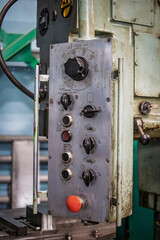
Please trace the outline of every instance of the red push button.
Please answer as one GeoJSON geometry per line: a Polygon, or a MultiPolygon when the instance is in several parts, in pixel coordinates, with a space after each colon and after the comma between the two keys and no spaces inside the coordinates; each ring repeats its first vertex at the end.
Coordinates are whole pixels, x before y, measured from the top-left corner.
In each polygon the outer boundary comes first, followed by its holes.
{"type": "Polygon", "coordinates": [[[71,141],[72,135],[70,131],[63,131],[61,135],[62,141],[67,142],[71,141]]]}
{"type": "Polygon", "coordinates": [[[74,213],[79,212],[81,210],[83,203],[82,199],[76,196],[73,195],[69,197],[68,198],[66,203],[69,210],[74,213]]]}

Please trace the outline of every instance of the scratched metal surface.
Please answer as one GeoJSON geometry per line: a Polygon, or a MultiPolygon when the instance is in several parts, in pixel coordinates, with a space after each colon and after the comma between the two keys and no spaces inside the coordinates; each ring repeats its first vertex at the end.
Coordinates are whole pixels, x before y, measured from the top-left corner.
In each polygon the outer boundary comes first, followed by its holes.
{"type": "Polygon", "coordinates": [[[131,23],[149,26],[153,26],[154,22],[154,1],[152,0],[142,0],[138,1],[128,0],[112,0],[112,16],[114,20],[118,21],[131,23]]]}
{"type": "Polygon", "coordinates": [[[56,216],[62,216],[89,220],[101,222],[109,221],[110,203],[110,168],[111,146],[111,101],[107,102],[106,98],[111,98],[111,42],[106,39],[70,43],[66,44],[52,45],[50,63],[50,81],[49,85],[50,93],[49,99],[53,99],[53,104],[50,104],[49,109],[49,180],[48,184],[49,190],[49,211],[56,216]],[[70,93],[73,97],[78,96],[78,100],[74,100],[73,108],[68,112],[73,115],[74,122],[70,129],[72,130],[73,138],[70,144],[64,144],[61,139],[61,134],[64,129],[61,122],[64,115],[67,112],[63,110],[61,106],[57,103],[64,92],[70,93]],[[64,64],[70,56],[83,56],[89,63],[89,73],[85,80],[78,82],[72,80],[64,74],[64,64]],[[60,155],[66,148],[71,150],[73,154],[73,160],[68,166],[72,171],[73,176],[70,181],[64,182],[60,176],[61,172],[66,166],[60,161],[60,155]],[[81,196],[85,201],[84,208],[78,213],[72,213],[67,209],[66,200],[71,195],[81,196]],[[79,114],[87,104],[92,104],[96,107],[101,107],[102,111],[94,118],[88,119],[79,114]],[[89,136],[94,137],[96,141],[96,147],[94,152],[88,156],[85,151],[81,146],[85,137],[89,136]],[[96,175],[96,181],[87,188],[81,178],[83,170],[92,169],[96,175]],[[92,131],[89,131],[88,125],[92,126],[92,131]]]}

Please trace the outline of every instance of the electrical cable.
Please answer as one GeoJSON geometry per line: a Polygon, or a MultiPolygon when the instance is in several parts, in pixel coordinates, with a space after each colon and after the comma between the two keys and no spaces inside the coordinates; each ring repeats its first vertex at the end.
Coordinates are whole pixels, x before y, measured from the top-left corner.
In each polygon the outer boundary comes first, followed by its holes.
{"type": "MultiPolygon", "coordinates": [[[[0,64],[2,68],[3,71],[12,83],[21,91],[25,94],[32,99],[34,99],[34,94],[22,85],[12,74],[8,68],[5,62],[2,54],[2,50],[0,48],[0,64]]],[[[0,13],[0,31],[1,29],[3,20],[6,14],[10,8],[17,0],[9,0],[3,8],[1,12],[0,13]]]]}

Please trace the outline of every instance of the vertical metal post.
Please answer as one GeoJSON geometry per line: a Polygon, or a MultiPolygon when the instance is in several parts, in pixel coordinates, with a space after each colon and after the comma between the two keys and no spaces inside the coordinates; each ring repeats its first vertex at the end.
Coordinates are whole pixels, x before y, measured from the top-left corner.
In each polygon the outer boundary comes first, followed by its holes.
{"type": "Polygon", "coordinates": [[[122,146],[121,144],[123,140],[122,137],[123,132],[122,121],[122,107],[123,101],[122,103],[123,89],[123,85],[122,87],[123,81],[123,60],[124,59],[120,58],[118,60],[118,117],[118,127],[117,132],[118,130],[117,139],[118,140],[117,147],[117,207],[116,212],[117,226],[121,226],[121,222],[122,218],[121,214],[122,204],[122,146]]]}
{"type": "Polygon", "coordinates": [[[87,40],[95,38],[95,32],[94,17],[93,0],[78,0],[78,11],[79,29],[79,38],[83,40],[87,40]]]}
{"type": "Polygon", "coordinates": [[[38,120],[39,110],[39,65],[36,65],[35,70],[35,77],[34,94],[34,129],[33,146],[33,214],[37,214],[38,195],[38,126],[39,118],[38,120]]]}

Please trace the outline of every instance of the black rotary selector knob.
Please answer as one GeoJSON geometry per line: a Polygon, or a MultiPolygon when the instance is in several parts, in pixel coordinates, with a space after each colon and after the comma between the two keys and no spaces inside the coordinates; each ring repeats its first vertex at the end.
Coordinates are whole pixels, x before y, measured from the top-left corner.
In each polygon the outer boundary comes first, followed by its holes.
{"type": "Polygon", "coordinates": [[[72,99],[70,95],[66,93],[63,93],[62,97],[61,95],[61,100],[60,101],[65,110],[67,110],[70,105],[71,105],[72,101],[72,99]]]}
{"type": "Polygon", "coordinates": [[[95,172],[94,174],[93,170],[89,169],[91,170],[87,170],[82,173],[82,178],[86,186],[89,187],[90,183],[94,181],[95,179],[95,172]]]}
{"type": "Polygon", "coordinates": [[[93,118],[95,115],[97,113],[101,111],[101,110],[100,106],[97,110],[95,107],[96,106],[91,105],[87,105],[87,107],[86,105],[82,111],[82,114],[87,118],[93,118]]]}
{"type": "Polygon", "coordinates": [[[69,58],[65,64],[64,63],[65,69],[65,73],[74,80],[76,81],[80,81],[84,79],[87,75],[89,70],[88,68],[88,64],[86,60],[82,57],[77,57],[73,58],[69,58]]]}
{"type": "Polygon", "coordinates": [[[89,155],[92,149],[94,148],[96,143],[94,139],[90,137],[91,138],[85,138],[83,142],[83,146],[87,154],[89,155]]]}

